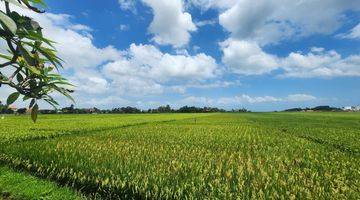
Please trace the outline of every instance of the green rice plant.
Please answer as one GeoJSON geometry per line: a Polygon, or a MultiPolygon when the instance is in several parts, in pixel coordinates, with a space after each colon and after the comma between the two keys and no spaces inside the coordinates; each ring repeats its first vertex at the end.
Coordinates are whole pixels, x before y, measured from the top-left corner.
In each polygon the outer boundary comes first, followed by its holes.
{"type": "MultiPolygon", "coordinates": [[[[259,113],[261,114],[225,114],[180,116],[174,115],[176,120],[163,122],[155,120],[169,118],[165,115],[154,116],[154,122],[140,125],[96,130],[90,134],[70,134],[52,138],[37,140],[26,140],[3,144],[0,148],[0,162],[77,189],[85,194],[106,199],[277,199],[360,199],[360,157],[357,151],[360,141],[355,139],[359,134],[359,115],[327,114],[259,113]],[[320,124],[325,124],[322,130],[320,124]],[[342,139],[342,134],[347,136],[342,139]]],[[[94,127],[102,125],[94,123],[94,127]]]]}
{"type": "MultiPolygon", "coordinates": [[[[25,115],[21,116],[5,116],[4,119],[0,119],[0,143],[19,141],[24,140],[54,137],[61,135],[78,134],[86,134],[95,133],[102,130],[107,130],[120,128],[125,126],[142,124],[146,123],[175,120],[179,119],[192,118],[194,114],[140,114],[130,114],[118,115],[115,114],[111,115],[39,115],[39,121],[35,124],[28,119],[30,116],[25,115]]],[[[202,114],[197,117],[207,116],[210,114],[202,114]]]]}

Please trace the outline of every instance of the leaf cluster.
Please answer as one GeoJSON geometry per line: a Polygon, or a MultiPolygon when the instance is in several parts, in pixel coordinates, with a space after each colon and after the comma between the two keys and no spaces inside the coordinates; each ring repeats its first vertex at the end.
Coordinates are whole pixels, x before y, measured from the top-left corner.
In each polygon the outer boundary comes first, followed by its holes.
{"type": "Polygon", "coordinates": [[[0,10],[0,38],[5,41],[8,47],[8,51],[6,54],[0,53],[0,59],[5,62],[0,65],[0,70],[7,68],[7,71],[11,70],[12,74],[7,74],[0,72],[0,85],[7,85],[17,90],[7,98],[7,105],[14,103],[21,95],[24,101],[30,100],[29,109],[32,109],[32,120],[35,122],[37,118],[38,107],[37,100],[43,100],[55,107],[59,104],[50,94],[55,91],[60,93],[73,101],[74,101],[70,94],[74,91],[68,89],[74,86],[58,73],[59,68],[62,68],[62,60],[57,56],[57,52],[54,46],[54,42],[44,37],[43,33],[43,29],[38,22],[27,16],[22,15],[15,11],[11,11],[10,6],[17,6],[38,13],[44,12],[37,7],[46,7],[43,0],[0,0],[5,6],[5,11],[0,10]]]}

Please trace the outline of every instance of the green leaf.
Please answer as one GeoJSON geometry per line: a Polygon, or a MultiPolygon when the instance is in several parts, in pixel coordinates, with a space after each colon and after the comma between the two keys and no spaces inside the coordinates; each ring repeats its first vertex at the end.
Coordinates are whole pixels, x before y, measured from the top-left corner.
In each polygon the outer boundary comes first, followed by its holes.
{"type": "Polygon", "coordinates": [[[26,8],[27,10],[27,7],[23,5],[16,0],[3,0],[5,1],[20,7],[22,8],[26,8]]]}
{"type": "Polygon", "coordinates": [[[54,82],[50,82],[57,85],[65,85],[74,87],[76,86],[68,82],[62,81],[58,81],[54,82]]]}
{"type": "Polygon", "coordinates": [[[18,45],[18,47],[19,47],[22,54],[22,55],[27,63],[31,66],[35,66],[36,65],[36,61],[29,53],[22,45],[18,45]]]}
{"type": "Polygon", "coordinates": [[[44,99],[46,102],[50,104],[53,108],[57,109],[57,105],[58,107],[59,105],[55,100],[51,98],[52,99],[44,99]]]}
{"type": "Polygon", "coordinates": [[[60,88],[54,84],[50,84],[52,87],[54,89],[69,99],[73,102],[75,103],[75,101],[68,93],[64,88],[60,88]]]}
{"type": "Polygon", "coordinates": [[[45,2],[42,0],[27,0],[25,1],[29,1],[35,4],[40,4],[38,5],[46,6],[45,2]]]}
{"type": "Polygon", "coordinates": [[[60,60],[55,54],[53,50],[46,48],[42,47],[42,48],[37,49],[41,54],[47,58],[50,63],[54,65],[54,67],[58,68],[58,66],[62,67],[62,64],[60,60]]]}
{"type": "Polygon", "coordinates": [[[27,96],[24,96],[23,99],[23,101],[25,101],[31,98],[27,96]]]}
{"type": "Polygon", "coordinates": [[[30,66],[26,66],[27,70],[28,69],[33,73],[39,75],[41,75],[41,72],[39,70],[32,66],[28,67],[30,66]]]}
{"type": "Polygon", "coordinates": [[[15,92],[11,94],[7,99],[7,105],[11,105],[12,104],[19,98],[20,94],[19,92],[15,92]]]}
{"type": "Polygon", "coordinates": [[[36,102],[36,100],[34,99],[32,99],[29,105],[29,108],[32,108],[36,102]]]}
{"type": "Polygon", "coordinates": [[[37,104],[35,104],[32,109],[31,113],[31,117],[34,123],[36,123],[37,119],[38,113],[39,108],[37,104]]]}
{"type": "MultiPolygon", "coordinates": [[[[29,39],[29,40],[33,40],[39,42],[44,42],[50,46],[50,47],[54,48],[53,44],[55,44],[55,42],[51,40],[45,38],[40,34],[33,31],[27,31],[25,35],[22,36],[25,37],[29,39]]],[[[28,42],[24,41],[23,43],[27,44],[29,46],[36,48],[38,51],[38,48],[45,48],[38,45],[42,43],[39,43],[35,44],[31,42],[28,42]]]]}
{"type": "Polygon", "coordinates": [[[10,56],[5,55],[0,53],[0,58],[2,58],[8,60],[12,60],[12,57],[10,56]]]}
{"type": "Polygon", "coordinates": [[[19,73],[16,75],[18,83],[21,83],[24,79],[22,75],[20,74],[22,73],[19,73]]]}
{"type": "Polygon", "coordinates": [[[7,28],[15,35],[17,30],[17,26],[13,19],[12,19],[8,16],[2,11],[0,11],[0,20],[6,27],[7,28]]]}

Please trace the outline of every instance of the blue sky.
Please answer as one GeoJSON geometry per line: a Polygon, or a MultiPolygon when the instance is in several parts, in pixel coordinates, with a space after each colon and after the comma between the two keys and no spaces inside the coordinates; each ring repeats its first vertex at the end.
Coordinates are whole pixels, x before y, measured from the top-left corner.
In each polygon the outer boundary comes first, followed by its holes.
{"type": "MultiPolygon", "coordinates": [[[[66,62],[63,74],[78,87],[74,95],[77,101],[77,107],[91,107],[110,108],[128,105],[146,108],[169,104],[175,108],[184,105],[207,106],[215,106],[228,109],[244,107],[256,111],[280,110],[284,108],[323,105],[341,106],[360,105],[360,13],[360,0],[305,0],[296,2],[288,0],[260,0],[255,2],[250,0],[111,0],[104,1],[91,0],[63,1],[48,1],[47,14],[33,16],[43,25],[48,36],[58,42],[57,47],[59,54],[66,62]]],[[[59,96],[56,96],[64,106],[70,103],[59,96]]]]}

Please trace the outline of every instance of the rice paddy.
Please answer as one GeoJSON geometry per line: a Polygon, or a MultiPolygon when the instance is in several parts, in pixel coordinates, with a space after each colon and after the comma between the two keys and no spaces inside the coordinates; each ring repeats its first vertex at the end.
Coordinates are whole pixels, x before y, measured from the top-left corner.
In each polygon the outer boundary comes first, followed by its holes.
{"type": "Polygon", "coordinates": [[[360,199],[360,115],[355,113],[266,113],[224,114],[169,114],[147,115],[69,115],[39,116],[39,124],[33,124],[25,117],[6,117],[1,123],[0,163],[4,166],[10,167],[75,190],[89,198],[112,199],[360,199]]]}

